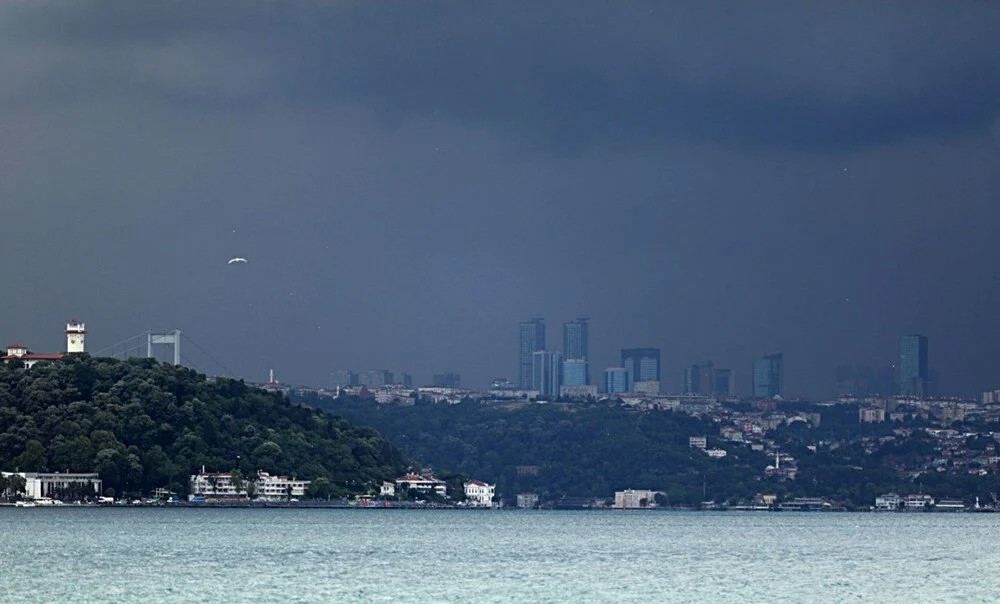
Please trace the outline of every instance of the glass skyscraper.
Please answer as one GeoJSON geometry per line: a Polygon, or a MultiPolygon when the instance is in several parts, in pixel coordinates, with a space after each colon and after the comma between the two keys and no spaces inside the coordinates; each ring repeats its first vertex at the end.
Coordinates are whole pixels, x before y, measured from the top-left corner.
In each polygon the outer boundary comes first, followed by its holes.
{"type": "Polygon", "coordinates": [[[589,385],[589,366],[586,362],[589,358],[589,317],[580,317],[572,321],[563,324],[563,358],[567,360],[574,360],[583,361],[583,368],[585,372],[582,384],[563,384],[567,385],[589,385]]]}
{"type": "Polygon", "coordinates": [[[573,359],[565,358],[562,362],[562,385],[567,386],[584,386],[589,384],[588,374],[589,362],[584,359],[573,359]]]}
{"type": "Polygon", "coordinates": [[[900,343],[900,393],[904,395],[922,397],[928,395],[928,380],[929,376],[928,365],[928,340],[926,336],[916,334],[902,336],[900,343]]]}
{"type": "Polygon", "coordinates": [[[777,353],[756,360],[753,365],[753,397],[769,398],[781,395],[783,390],[783,353],[777,353]]]}
{"type": "Polygon", "coordinates": [[[518,384],[521,389],[532,389],[534,385],[533,370],[534,365],[533,357],[534,353],[545,349],[545,323],[542,317],[519,323],[519,363],[518,384]]]}
{"type": "Polygon", "coordinates": [[[629,378],[627,370],[621,366],[617,368],[607,368],[605,371],[604,389],[606,393],[611,394],[629,392],[630,390],[629,378]]]}
{"type": "Polygon", "coordinates": [[[554,399],[558,398],[560,386],[562,379],[562,356],[559,352],[549,351],[537,351],[532,354],[533,362],[533,382],[532,389],[537,390],[540,396],[554,399]]]}
{"type": "Polygon", "coordinates": [[[660,381],[660,348],[636,348],[634,349],[622,349],[621,354],[622,365],[628,373],[630,387],[640,381],[660,381]]]}

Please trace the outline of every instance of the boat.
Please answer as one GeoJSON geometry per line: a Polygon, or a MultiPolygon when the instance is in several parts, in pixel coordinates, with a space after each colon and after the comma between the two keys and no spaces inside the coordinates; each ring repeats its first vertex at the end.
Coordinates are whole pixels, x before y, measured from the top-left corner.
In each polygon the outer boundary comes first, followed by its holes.
{"type": "Polygon", "coordinates": [[[36,507],[36,503],[33,501],[28,501],[23,500],[15,502],[15,507],[36,507]]]}

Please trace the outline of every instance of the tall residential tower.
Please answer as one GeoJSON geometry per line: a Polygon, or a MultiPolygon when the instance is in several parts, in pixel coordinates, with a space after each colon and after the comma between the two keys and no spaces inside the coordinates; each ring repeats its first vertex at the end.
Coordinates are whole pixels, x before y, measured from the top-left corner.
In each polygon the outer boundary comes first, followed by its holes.
{"type": "Polygon", "coordinates": [[[533,370],[533,356],[535,352],[545,350],[545,323],[542,317],[519,323],[519,361],[518,384],[521,389],[532,389],[534,385],[533,370]]]}

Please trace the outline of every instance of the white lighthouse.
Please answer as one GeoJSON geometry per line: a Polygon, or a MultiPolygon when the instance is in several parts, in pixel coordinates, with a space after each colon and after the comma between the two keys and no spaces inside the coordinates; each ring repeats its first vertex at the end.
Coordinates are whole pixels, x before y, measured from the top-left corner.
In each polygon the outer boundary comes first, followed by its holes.
{"type": "Polygon", "coordinates": [[[86,332],[85,325],[74,318],[68,323],[66,328],[67,344],[67,353],[81,353],[85,352],[85,336],[86,332]]]}

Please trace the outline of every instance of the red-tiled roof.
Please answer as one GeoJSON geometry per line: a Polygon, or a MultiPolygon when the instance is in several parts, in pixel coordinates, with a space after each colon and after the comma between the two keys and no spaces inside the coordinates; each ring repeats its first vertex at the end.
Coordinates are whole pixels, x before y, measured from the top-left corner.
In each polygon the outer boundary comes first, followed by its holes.
{"type": "Polygon", "coordinates": [[[27,353],[22,355],[8,355],[1,358],[4,360],[11,360],[15,359],[28,360],[56,360],[64,358],[62,354],[45,354],[27,353]]]}

